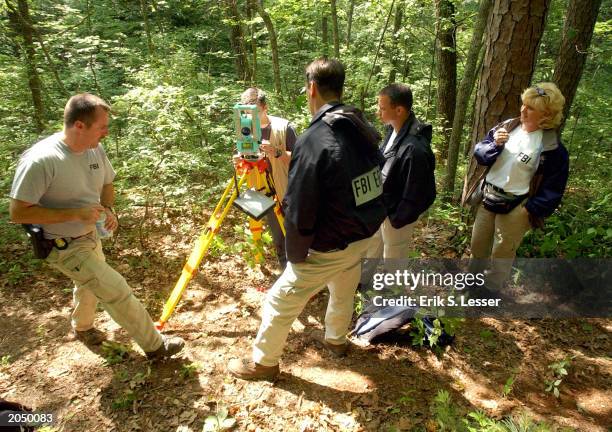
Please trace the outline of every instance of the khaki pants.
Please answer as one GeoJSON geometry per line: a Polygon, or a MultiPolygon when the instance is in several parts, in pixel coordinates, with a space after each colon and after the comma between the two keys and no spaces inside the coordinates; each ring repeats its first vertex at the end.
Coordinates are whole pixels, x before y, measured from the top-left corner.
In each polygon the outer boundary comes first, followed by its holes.
{"type": "MultiPolygon", "coordinates": [[[[377,232],[372,237],[365,257],[368,258],[363,265],[360,283],[365,286],[369,285],[372,279],[380,259],[390,260],[401,259],[407,259],[409,254],[413,249],[413,244],[412,240],[414,228],[416,222],[406,225],[399,229],[395,229],[391,224],[388,217],[386,218],[377,232]]],[[[393,262],[387,262],[386,265],[391,266],[393,262]]],[[[393,271],[393,268],[387,268],[388,271],[393,271]]]]}
{"type": "Polygon", "coordinates": [[[501,289],[511,272],[513,260],[525,234],[530,228],[527,211],[522,203],[507,214],[496,214],[485,209],[483,205],[479,207],[473,227],[471,243],[471,257],[470,272],[482,272],[488,261],[491,257],[490,268],[487,272],[487,284],[490,289],[497,290],[501,289]]]}
{"type": "Polygon", "coordinates": [[[406,259],[413,247],[412,238],[414,227],[416,222],[409,224],[397,229],[392,226],[388,218],[386,218],[377,232],[372,238],[366,256],[368,258],[400,259],[406,259]]]}
{"type": "Polygon", "coordinates": [[[354,296],[360,275],[360,261],[367,249],[370,242],[370,238],[352,243],[345,249],[340,251],[324,252],[311,251],[304,262],[296,264],[289,262],[284,272],[268,292],[264,303],[260,328],[253,345],[253,361],[266,366],[274,366],[278,363],[285,345],[291,326],[312,296],[328,285],[330,297],[325,318],[325,339],[332,344],[345,344],[353,312],[354,296]]]}
{"type": "Polygon", "coordinates": [[[73,280],[75,286],[73,291],[74,309],[72,316],[72,327],[80,331],[87,330],[93,327],[96,308],[98,301],[114,320],[127,331],[140,347],[146,352],[154,351],[161,346],[162,340],[145,308],[136,298],[124,278],[106,263],[99,238],[92,234],[73,240],[67,249],[61,250],[54,248],[48,257],[47,262],[55,268],[73,280]]]}

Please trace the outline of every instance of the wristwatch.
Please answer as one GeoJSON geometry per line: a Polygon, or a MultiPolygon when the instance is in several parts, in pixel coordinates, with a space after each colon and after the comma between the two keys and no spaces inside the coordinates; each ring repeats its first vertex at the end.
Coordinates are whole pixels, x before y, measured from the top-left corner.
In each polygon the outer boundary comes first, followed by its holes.
{"type": "Polygon", "coordinates": [[[276,149],[275,158],[277,158],[281,157],[281,156],[283,153],[280,149],[276,149]]]}

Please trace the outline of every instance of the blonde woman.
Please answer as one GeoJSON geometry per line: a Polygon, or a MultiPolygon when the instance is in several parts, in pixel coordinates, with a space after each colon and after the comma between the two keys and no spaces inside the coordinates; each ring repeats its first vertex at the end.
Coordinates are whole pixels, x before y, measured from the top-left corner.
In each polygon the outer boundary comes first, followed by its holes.
{"type": "Polygon", "coordinates": [[[484,139],[475,146],[474,156],[479,164],[489,167],[484,180],[484,200],[478,209],[472,233],[471,246],[473,262],[472,271],[481,270],[488,258],[493,258],[487,274],[487,286],[494,291],[501,289],[511,270],[512,262],[526,232],[531,228],[542,227],[544,219],[552,214],[559,204],[564,193],[568,176],[569,162],[567,151],[558,138],[557,129],[561,122],[565,98],[554,83],[541,83],[524,91],[521,96],[522,104],[519,117],[505,121],[493,128],[484,139]]]}

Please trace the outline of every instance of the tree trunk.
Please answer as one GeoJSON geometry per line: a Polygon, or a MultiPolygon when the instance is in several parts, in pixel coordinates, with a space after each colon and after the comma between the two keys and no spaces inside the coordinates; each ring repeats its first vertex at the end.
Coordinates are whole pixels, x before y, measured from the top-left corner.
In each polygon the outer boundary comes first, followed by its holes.
{"type": "Polygon", "coordinates": [[[321,25],[322,32],[323,52],[324,55],[327,56],[329,52],[329,46],[328,27],[328,23],[327,16],[324,15],[322,18],[321,25]]]}
{"type": "Polygon", "coordinates": [[[479,13],[475,23],[469,50],[467,56],[463,77],[459,86],[448,150],[447,170],[444,183],[444,190],[452,197],[454,189],[459,150],[466,113],[474,85],[476,77],[478,59],[481,51],[483,35],[491,8],[494,0],[480,0],[479,13]]]}
{"type": "Polygon", "coordinates": [[[23,41],[25,54],[24,58],[28,77],[28,84],[32,98],[32,102],[34,111],[33,116],[34,123],[37,131],[42,132],[45,126],[45,112],[42,95],[42,84],[37,69],[37,65],[33,40],[33,30],[27,0],[18,0],[17,5],[8,0],[5,1],[8,9],[8,15],[11,25],[16,33],[22,37],[23,41]]]}
{"type": "Polygon", "coordinates": [[[564,125],[574,98],[585,64],[599,9],[601,5],[601,0],[570,0],[563,31],[563,37],[554,70],[553,80],[557,85],[566,99],[563,115],[563,121],[559,129],[560,132],[564,125]]]}
{"type": "MultiPolygon", "coordinates": [[[[529,85],[535,66],[537,52],[544,29],[550,0],[496,0],[491,16],[488,21],[485,53],[476,100],[476,105],[472,130],[472,146],[484,137],[490,128],[503,120],[518,116],[520,112],[520,94],[529,85]]],[[[476,163],[475,159],[471,157],[464,182],[463,201],[466,193],[485,168],[476,163]]]]}
{"type": "Polygon", "coordinates": [[[230,21],[230,41],[235,57],[235,62],[238,78],[248,83],[251,79],[251,73],[245,47],[240,15],[237,6],[237,0],[225,0],[227,12],[227,15],[230,21]]]}
{"type": "Polygon", "coordinates": [[[346,45],[348,51],[348,47],[349,49],[351,39],[351,35],[353,16],[354,12],[355,0],[350,0],[349,5],[349,9],[347,19],[347,26],[346,45]]]}
{"type": "MultiPolygon", "coordinates": [[[[255,34],[256,34],[256,26],[253,22],[250,27],[251,50],[252,52],[252,80],[254,85],[257,85],[257,42],[255,34]]],[[[254,12],[257,11],[257,7],[256,0],[247,0],[247,19],[252,22],[254,12]]]]}
{"type": "Polygon", "coordinates": [[[445,161],[448,154],[448,148],[453,121],[456,102],[456,65],[457,61],[456,48],[456,31],[455,8],[452,0],[435,0],[436,17],[438,26],[438,44],[436,53],[437,57],[438,86],[437,91],[437,110],[441,123],[444,138],[440,160],[445,161]]]}
{"type": "Polygon", "coordinates": [[[275,86],[275,90],[278,95],[282,95],[281,81],[279,59],[279,54],[278,49],[277,38],[274,26],[270,16],[265,10],[263,6],[263,2],[257,2],[258,11],[262,18],[269,34],[272,57],[274,80],[275,86]]]}
{"type": "Polygon", "coordinates": [[[140,5],[142,17],[143,18],[144,28],[147,40],[147,44],[148,52],[149,56],[153,55],[154,51],[154,47],[151,34],[149,22],[149,8],[146,0],[140,0],[140,5]]]}
{"type": "Polygon", "coordinates": [[[334,54],[335,58],[340,59],[340,52],[339,29],[338,24],[337,7],[336,0],[330,0],[331,11],[332,23],[332,34],[334,46],[334,54]]]}
{"type": "Polygon", "coordinates": [[[390,52],[391,68],[388,81],[390,83],[394,83],[398,72],[400,67],[400,60],[398,55],[399,37],[399,33],[401,29],[403,18],[403,14],[404,8],[403,1],[399,0],[396,6],[396,11],[394,19],[394,24],[392,38],[392,47],[390,52]]]}

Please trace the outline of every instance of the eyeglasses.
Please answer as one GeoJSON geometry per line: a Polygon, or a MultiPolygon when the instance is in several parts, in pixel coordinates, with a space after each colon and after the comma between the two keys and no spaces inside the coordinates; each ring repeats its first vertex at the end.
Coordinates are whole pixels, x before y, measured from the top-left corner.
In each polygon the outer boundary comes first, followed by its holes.
{"type": "Polygon", "coordinates": [[[537,91],[538,96],[546,96],[547,94],[544,89],[543,89],[539,87],[535,87],[536,93],[537,91]]]}

